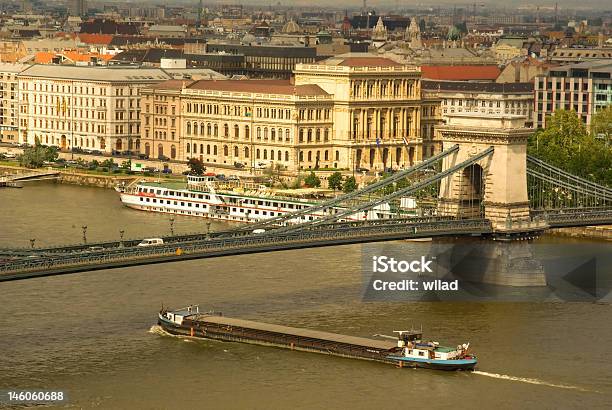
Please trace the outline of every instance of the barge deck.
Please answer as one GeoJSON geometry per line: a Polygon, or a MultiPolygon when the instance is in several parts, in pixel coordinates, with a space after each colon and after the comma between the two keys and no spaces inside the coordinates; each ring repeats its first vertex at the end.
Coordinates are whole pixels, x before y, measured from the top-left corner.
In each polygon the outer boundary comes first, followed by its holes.
{"type": "Polygon", "coordinates": [[[394,363],[388,356],[398,350],[397,344],[390,340],[378,340],[314,330],[284,326],[247,320],[232,318],[212,313],[199,313],[196,307],[190,307],[185,309],[171,312],[163,311],[159,314],[158,324],[166,331],[171,334],[192,337],[273,346],[296,350],[306,351],[345,357],[394,363]]]}

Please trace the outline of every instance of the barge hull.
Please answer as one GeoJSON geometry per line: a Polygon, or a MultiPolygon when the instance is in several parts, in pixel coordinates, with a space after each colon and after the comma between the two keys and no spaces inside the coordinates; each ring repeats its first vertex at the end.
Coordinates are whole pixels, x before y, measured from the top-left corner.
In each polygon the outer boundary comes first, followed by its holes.
{"type": "Polygon", "coordinates": [[[337,356],[390,363],[396,363],[387,356],[397,351],[396,345],[391,342],[336,334],[269,324],[219,316],[197,315],[183,320],[180,325],[173,322],[159,314],[158,324],[167,332],[174,335],[232,342],[238,342],[279,347],[294,350],[313,352],[337,356]]]}

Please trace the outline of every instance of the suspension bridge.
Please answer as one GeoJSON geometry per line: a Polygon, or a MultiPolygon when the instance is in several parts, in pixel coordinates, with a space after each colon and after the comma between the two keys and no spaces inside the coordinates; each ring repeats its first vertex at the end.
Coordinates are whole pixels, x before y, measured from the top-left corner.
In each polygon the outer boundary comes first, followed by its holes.
{"type": "Polygon", "coordinates": [[[441,152],[409,168],[384,177],[351,193],[343,194],[310,207],[221,232],[165,236],[162,246],[138,247],[139,240],[120,241],[33,249],[0,249],[0,281],[112,268],[242,254],[425,237],[482,237],[507,241],[534,238],[549,228],[612,224],[612,189],[573,175],[526,154],[527,137],[532,130],[522,127],[518,118],[475,119],[459,118],[440,128],[438,136],[443,143],[441,152]],[[407,198],[417,207],[406,207],[407,198]]]}

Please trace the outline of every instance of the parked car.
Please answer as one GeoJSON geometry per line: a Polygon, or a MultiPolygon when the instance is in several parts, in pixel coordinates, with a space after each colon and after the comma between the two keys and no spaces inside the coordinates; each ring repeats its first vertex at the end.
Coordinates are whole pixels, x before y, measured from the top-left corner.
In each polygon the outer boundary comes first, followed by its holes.
{"type": "Polygon", "coordinates": [[[362,167],[358,167],[354,170],[356,170],[356,172],[369,172],[369,169],[362,167]]]}
{"type": "Polygon", "coordinates": [[[244,168],[245,165],[243,163],[239,162],[234,162],[234,167],[237,168],[244,168]]]}
{"type": "Polygon", "coordinates": [[[164,155],[159,155],[158,158],[163,161],[168,161],[170,158],[164,155]]]}
{"type": "Polygon", "coordinates": [[[140,154],[138,154],[138,158],[141,159],[149,159],[149,155],[142,153],[140,154]]]}

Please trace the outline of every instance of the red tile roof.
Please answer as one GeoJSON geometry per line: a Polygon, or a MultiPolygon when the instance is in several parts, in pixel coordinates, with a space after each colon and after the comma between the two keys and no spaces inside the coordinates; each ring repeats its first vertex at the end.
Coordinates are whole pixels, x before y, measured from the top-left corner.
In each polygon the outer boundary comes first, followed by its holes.
{"type": "Polygon", "coordinates": [[[101,34],[83,33],[79,33],[78,36],[81,42],[88,44],[103,45],[109,45],[113,39],[113,35],[109,34],[101,34]]]}
{"type": "Polygon", "coordinates": [[[191,80],[169,80],[153,86],[156,89],[179,89],[184,88],[206,90],[224,91],[245,92],[273,94],[294,95],[306,96],[325,95],[330,95],[317,85],[294,85],[288,80],[199,80],[195,81],[191,80]]]}
{"type": "Polygon", "coordinates": [[[443,80],[454,80],[458,81],[463,80],[496,80],[501,71],[498,66],[492,65],[461,65],[447,66],[443,65],[437,66],[429,66],[425,65],[421,67],[422,74],[422,78],[426,79],[443,80]]]}
{"type": "Polygon", "coordinates": [[[294,85],[288,80],[201,80],[189,85],[190,89],[247,92],[274,94],[297,95],[329,95],[317,85],[294,85]]]}

